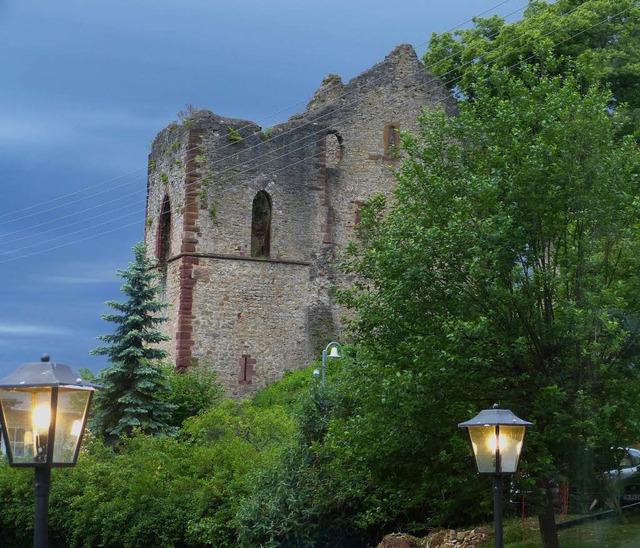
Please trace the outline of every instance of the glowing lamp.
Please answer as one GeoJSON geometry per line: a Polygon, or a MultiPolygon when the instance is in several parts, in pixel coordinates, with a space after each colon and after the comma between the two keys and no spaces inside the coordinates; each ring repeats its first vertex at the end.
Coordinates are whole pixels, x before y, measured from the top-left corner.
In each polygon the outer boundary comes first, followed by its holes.
{"type": "Polygon", "coordinates": [[[34,547],[44,548],[48,547],[48,505],[51,467],[70,467],[76,463],[93,393],[99,387],[83,379],[67,365],[51,362],[46,354],[39,363],[26,363],[0,381],[0,424],[9,464],[16,467],[35,467],[35,502],[34,547]]]}
{"type": "Polygon", "coordinates": [[[92,397],[97,386],[83,379],[67,365],[50,362],[48,356],[44,356],[41,363],[27,363],[0,381],[0,419],[9,463],[13,466],[73,466],[76,461],[92,397]]]}
{"type": "Polygon", "coordinates": [[[468,429],[479,474],[493,474],[494,524],[494,534],[495,548],[503,548],[503,536],[502,477],[506,474],[516,473],[526,429],[533,424],[519,418],[509,410],[501,409],[496,403],[492,409],[482,411],[472,419],[457,425],[468,429]]]}
{"type": "Polygon", "coordinates": [[[516,473],[525,434],[526,428],[532,424],[519,418],[509,410],[497,408],[497,403],[492,409],[484,410],[471,420],[459,424],[458,427],[466,427],[469,433],[478,471],[481,474],[511,474],[516,473]]]}

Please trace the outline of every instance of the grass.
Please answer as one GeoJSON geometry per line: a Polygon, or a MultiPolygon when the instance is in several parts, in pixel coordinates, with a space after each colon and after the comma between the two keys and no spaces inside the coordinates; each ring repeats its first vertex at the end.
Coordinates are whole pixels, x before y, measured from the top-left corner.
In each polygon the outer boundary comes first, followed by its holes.
{"type": "MultiPolygon", "coordinates": [[[[640,548],[640,511],[634,511],[617,518],[605,519],[590,522],[559,532],[560,547],[565,548],[587,548],[591,547],[622,548],[640,548]]],[[[524,527],[521,519],[510,519],[505,521],[504,536],[504,548],[538,548],[542,546],[536,517],[525,518],[524,527]]],[[[571,520],[580,516],[570,516],[566,518],[557,517],[558,522],[571,520]]],[[[493,540],[485,546],[493,546],[493,540]]]]}

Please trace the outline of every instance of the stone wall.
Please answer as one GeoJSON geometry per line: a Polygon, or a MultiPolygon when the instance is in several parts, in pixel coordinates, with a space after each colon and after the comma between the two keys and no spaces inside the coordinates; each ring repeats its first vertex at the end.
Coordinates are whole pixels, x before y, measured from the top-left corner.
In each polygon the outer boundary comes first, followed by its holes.
{"type": "Polygon", "coordinates": [[[162,329],[173,339],[167,347],[180,368],[199,361],[215,368],[232,395],[242,397],[280,377],[287,370],[309,364],[330,340],[343,340],[340,319],[342,312],[332,301],[330,287],[343,279],[335,264],[354,233],[361,207],[374,193],[390,194],[394,186],[393,168],[400,164],[397,153],[388,143],[396,139],[398,130],[417,130],[416,118],[422,108],[442,108],[452,114],[455,108],[442,85],[427,74],[410,46],[398,46],[386,59],[345,85],[335,74],[326,78],[304,112],[266,133],[250,121],[225,118],[206,111],[196,111],[182,121],[163,130],[154,141],[149,159],[146,241],[151,252],[160,257],[169,321],[162,329]],[[259,213],[269,208],[252,206],[258,193],[270,204],[270,215],[259,213]],[[163,203],[170,202],[171,222],[163,224],[163,203]],[[168,236],[171,245],[166,257],[161,244],[168,236]]]}
{"type": "Polygon", "coordinates": [[[212,259],[202,263],[195,270],[196,286],[194,327],[199,336],[193,350],[195,356],[206,364],[227,364],[224,368],[218,367],[220,378],[234,396],[248,395],[271,380],[280,377],[284,371],[305,362],[309,356],[308,339],[306,331],[308,302],[307,298],[308,266],[261,261],[254,262],[212,259]],[[243,356],[255,360],[253,370],[243,374],[243,356]]]}

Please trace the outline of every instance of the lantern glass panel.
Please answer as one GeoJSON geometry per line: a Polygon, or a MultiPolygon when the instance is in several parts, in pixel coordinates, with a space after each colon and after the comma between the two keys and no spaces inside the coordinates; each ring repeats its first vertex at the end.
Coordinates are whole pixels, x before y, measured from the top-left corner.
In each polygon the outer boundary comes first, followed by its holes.
{"type": "Polygon", "coordinates": [[[495,434],[495,425],[488,425],[486,426],[473,426],[468,428],[472,446],[479,474],[480,473],[496,473],[495,434]]]}
{"type": "Polygon", "coordinates": [[[515,473],[518,463],[526,428],[526,426],[494,425],[468,427],[479,473],[493,474],[510,473],[515,473]],[[499,448],[500,463],[498,467],[497,456],[499,448]]]}
{"type": "Polygon", "coordinates": [[[0,405],[2,409],[2,419],[5,426],[9,456],[14,464],[32,465],[42,463],[47,463],[49,430],[51,418],[51,401],[52,391],[50,387],[39,389],[14,389],[0,391],[0,405]]]}
{"type": "Polygon", "coordinates": [[[55,429],[55,437],[52,464],[71,464],[75,463],[84,426],[86,413],[92,392],[87,390],[79,390],[59,388],[55,429]]]}
{"type": "Polygon", "coordinates": [[[499,432],[501,455],[501,473],[516,473],[525,434],[526,426],[515,426],[501,425],[499,432]]]}

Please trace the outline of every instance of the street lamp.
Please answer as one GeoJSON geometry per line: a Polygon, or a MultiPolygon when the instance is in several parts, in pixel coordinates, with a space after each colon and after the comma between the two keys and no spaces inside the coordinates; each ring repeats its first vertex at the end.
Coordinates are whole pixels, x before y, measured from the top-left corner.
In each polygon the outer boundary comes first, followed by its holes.
{"type": "Polygon", "coordinates": [[[90,405],[94,391],[99,387],[85,380],[67,365],[50,362],[48,355],[44,355],[39,363],[26,363],[0,381],[0,422],[9,465],[16,467],[35,467],[35,501],[34,548],[44,548],[48,547],[48,510],[51,467],[72,467],[76,463],[90,405]]]}
{"type": "Polygon", "coordinates": [[[502,501],[502,475],[516,473],[526,429],[533,424],[519,418],[508,409],[500,409],[496,403],[492,409],[483,410],[477,416],[470,420],[457,425],[468,428],[469,433],[478,471],[481,474],[493,474],[494,524],[495,548],[503,548],[503,535],[502,520],[503,516],[502,501]]]}
{"type": "MultiPolygon", "coordinates": [[[[342,346],[337,342],[330,342],[323,351],[322,354],[321,382],[322,387],[326,386],[325,385],[325,373],[326,367],[327,357],[332,358],[342,358],[341,352],[343,352],[342,346]]],[[[316,368],[313,373],[314,377],[319,376],[319,372],[316,368]]]]}

